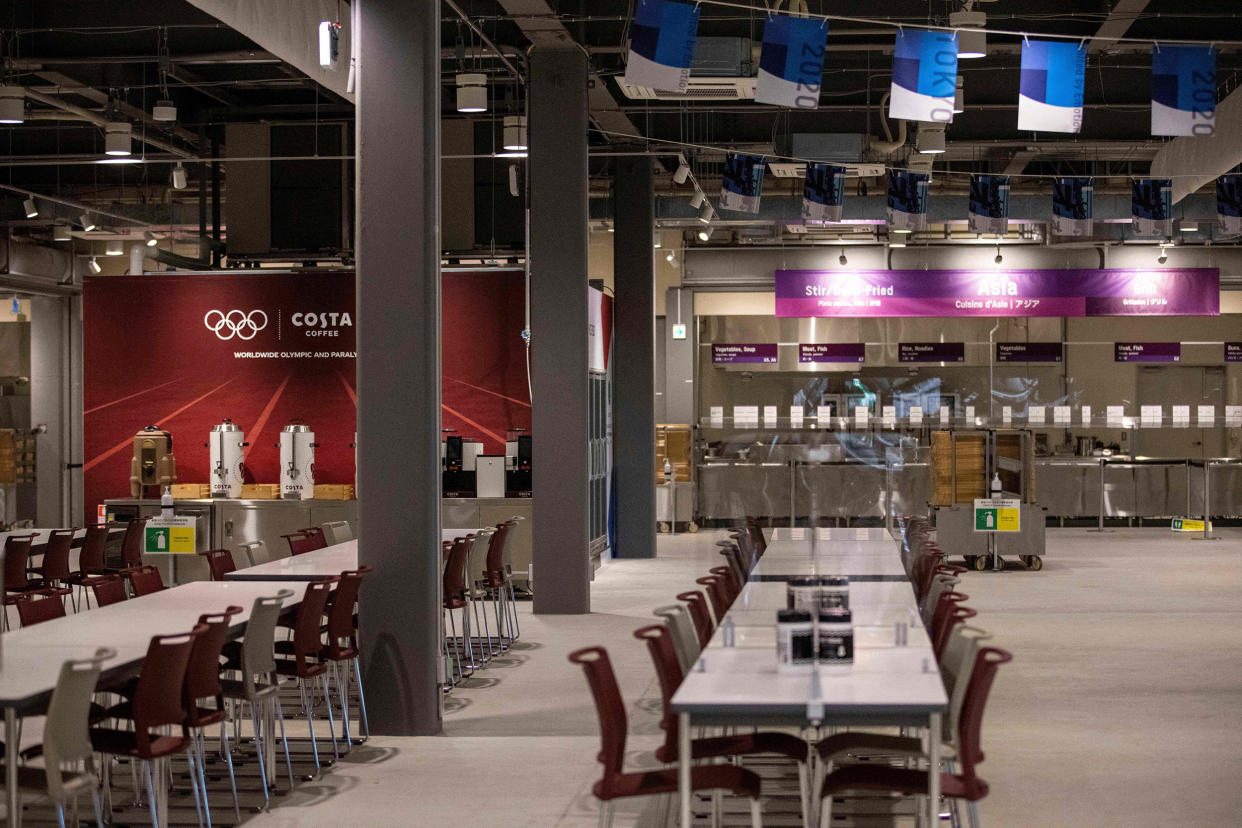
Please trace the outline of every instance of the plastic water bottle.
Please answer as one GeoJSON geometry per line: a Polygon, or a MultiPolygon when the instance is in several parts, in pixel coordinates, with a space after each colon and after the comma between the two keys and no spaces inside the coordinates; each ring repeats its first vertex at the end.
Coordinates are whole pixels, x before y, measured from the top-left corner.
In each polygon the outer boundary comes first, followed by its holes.
{"type": "Polygon", "coordinates": [[[735,647],[735,630],[733,621],[731,615],[727,614],[721,625],[722,635],[722,645],[725,647],[735,647]]]}
{"type": "Polygon", "coordinates": [[[991,493],[994,498],[1001,496],[1003,489],[1001,481],[997,472],[993,477],[991,483],[991,493]]]}
{"type": "Polygon", "coordinates": [[[169,519],[174,516],[173,497],[169,486],[165,486],[161,498],[161,518],[165,519],[169,519]]]}

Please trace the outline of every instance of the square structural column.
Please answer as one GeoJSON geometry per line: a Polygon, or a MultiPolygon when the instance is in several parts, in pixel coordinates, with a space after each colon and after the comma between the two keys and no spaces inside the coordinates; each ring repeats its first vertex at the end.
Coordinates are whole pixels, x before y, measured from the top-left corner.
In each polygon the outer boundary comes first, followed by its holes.
{"type": "Polygon", "coordinates": [[[614,305],[614,466],[617,488],[615,556],[623,558],[647,558],[656,556],[655,466],[655,360],[654,289],[655,279],[653,255],[654,196],[651,158],[641,155],[617,157],[614,175],[614,283],[616,298],[614,305]]]}
{"type": "Polygon", "coordinates": [[[439,673],[441,659],[440,446],[440,246],[439,241],[440,3],[400,0],[354,0],[359,3],[357,94],[358,247],[357,258],[357,472],[360,522],[359,562],[374,569],[364,579],[359,604],[363,676],[371,731],[383,735],[429,735],[441,732],[439,673]]]}
{"type": "Polygon", "coordinates": [[[534,611],[538,613],[584,614],[590,611],[590,471],[588,447],[588,241],[587,58],[580,48],[536,46],[529,53],[529,148],[530,228],[529,234],[531,330],[533,541],[534,611]]]}

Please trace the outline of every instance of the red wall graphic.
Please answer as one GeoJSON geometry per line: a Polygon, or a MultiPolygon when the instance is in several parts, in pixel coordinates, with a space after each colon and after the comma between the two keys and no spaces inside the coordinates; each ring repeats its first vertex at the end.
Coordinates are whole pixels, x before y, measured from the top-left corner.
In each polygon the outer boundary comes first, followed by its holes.
{"type": "Polygon", "coordinates": [[[485,271],[481,272],[446,272],[442,277],[442,427],[456,429],[461,436],[482,439],[487,454],[503,454],[507,428],[531,428],[531,411],[524,342],[520,336],[525,323],[524,298],[524,274],[520,271],[485,271]]]}
{"type": "Polygon", "coordinates": [[[278,432],[295,420],[308,424],[316,434],[316,483],[353,483],[355,414],[355,278],[353,273],[229,273],[87,278],[84,287],[84,480],[87,520],[104,498],[127,497],[133,434],[152,423],[172,432],[180,482],[207,483],[209,475],[208,435],[211,426],[229,417],[244,431],[250,446],[246,455],[247,482],[279,483],[278,432]]]}

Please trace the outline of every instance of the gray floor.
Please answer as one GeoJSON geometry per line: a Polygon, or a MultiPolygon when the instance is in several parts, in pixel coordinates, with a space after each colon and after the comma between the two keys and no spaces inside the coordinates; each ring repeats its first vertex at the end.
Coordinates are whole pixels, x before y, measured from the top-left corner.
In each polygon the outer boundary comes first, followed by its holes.
{"type": "MultiPolygon", "coordinates": [[[[1151,528],[1098,534],[1076,529],[1049,530],[1045,570],[967,574],[962,587],[997,643],[1016,654],[998,677],[984,725],[985,775],[992,791],[979,810],[988,826],[1242,826],[1242,530],[1219,530],[1226,539],[1210,543],[1151,528]]],[[[576,647],[599,643],[609,647],[631,715],[630,762],[651,765],[651,748],[658,743],[658,693],[645,649],[630,633],[651,619],[650,608],[666,602],[719,560],[713,545],[719,533],[661,537],[657,560],[611,562],[597,576],[590,616],[532,617],[524,606],[521,647],[449,697],[443,737],[374,739],[249,825],[263,826],[413,825],[460,826],[594,826],[597,810],[589,788],[597,775],[598,730],[585,681],[564,656],[576,647]]],[[[616,825],[650,825],[657,803],[620,804],[616,825]]]]}

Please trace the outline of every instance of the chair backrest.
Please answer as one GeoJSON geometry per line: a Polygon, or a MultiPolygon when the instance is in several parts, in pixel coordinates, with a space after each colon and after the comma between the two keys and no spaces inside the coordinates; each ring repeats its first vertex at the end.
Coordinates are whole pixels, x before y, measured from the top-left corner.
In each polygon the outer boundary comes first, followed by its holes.
{"type": "Polygon", "coordinates": [[[131,591],[135,597],[145,596],[162,590],[166,588],[158,568],[152,565],[143,565],[125,573],[125,577],[129,580],[131,591]]]}
{"type": "Polygon", "coordinates": [[[987,783],[976,775],[976,766],[984,759],[980,737],[982,720],[988,696],[999,666],[1012,660],[1012,654],[1000,648],[982,647],[977,653],[962,705],[958,728],[957,756],[961,767],[960,777],[966,789],[966,799],[973,801],[983,798],[988,792],[987,783]]]}
{"type": "Polygon", "coordinates": [[[603,775],[597,787],[597,795],[602,799],[611,799],[616,778],[623,773],[628,724],[623,700],[606,650],[601,647],[589,647],[569,653],[568,660],[582,666],[593,696],[600,726],[601,750],[597,758],[604,766],[603,775]]]}
{"type": "Polygon", "coordinates": [[[103,573],[105,566],[105,552],[110,530],[107,526],[87,526],[84,541],[79,554],[79,571],[84,575],[95,575],[103,573]]]}
{"type": "Polygon", "coordinates": [[[258,540],[241,544],[239,548],[244,552],[248,559],[250,566],[256,566],[270,562],[273,558],[270,551],[263,540],[258,540]]]}
{"type": "Polygon", "coordinates": [[[281,536],[288,542],[291,555],[296,556],[322,548],[323,546],[321,535],[317,536],[308,534],[303,531],[299,531],[281,536]]]}
{"type": "Polygon", "coordinates": [[[486,528],[476,534],[467,554],[467,570],[464,582],[466,587],[474,594],[476,584],[484,580],[486,559],[494,536],[497,530],[493,528],[486,528]]]}
{"type": "Polygon", "coordinates": [[[194,641],[207,628],[197,624],[190,632],[152,637],[143,662],[132,704],[138,758],[146,759],[155,758],[152,753],[152,730],[172,725],[181,725],[185,734],[184,726],[187,714],[183,702],[182,689],[194,641]]]}
{"type": "Polygon", "coordinates": [[[719,576],[710,575],[697,579],[695,583],[705,587],[715,618],[715,623],[719,624],[727,613],[730,602],[726,597],[722,580],[719,576]]]}
{"type": "Polygon", "coordinates": [[[501,564],[507,568],[512,563],[512,551],[516,536],[519,523],[525,519],[521,516],[515,516],[506,522],[508,529],[503,540],[502,557],[501,564]]]}
{"type": "Polygon", "coordinates": [[[71,574],[69,563],[72,545],[77,528],[70,529],[56,529],[51,531],[44,552],[42,564],[44,578],[51,581],[65,581],[71,574]]]}
{"type": "Polygon", "coordinates": [[[352,528],[347,521],[335,521],[322,524],[322,528],[327,540],[330,545],[341,543],[354,539],[352,528]]]}
{"type": "Polygon", "coordinates": [[[718,544],[718,551],[726,560],[733,571],[736,581],[741,585],[749,579],[749,570],[745,562],[743,554],[737,544],[732,542],[723,541],[718,544]]]}
{"type": "Polygon", "coordinates": [[[43,734],[43,755],[46,765],[48,794],[54,801],[63,803],[68,797],[64,784],[63,766],[85,760],[93,765],[93,749],[89,734],[89,717],[91,701],[102,669],[102,663],[116,656],[115,650],[100,648],[92,659],[70,660],[63,663],[48,708],[43,734]]]}
{"type": "Polygon", "coordinates": [[[66,613],[62,599],[58,596],[45,596],[37,599],[34,594],[25,594],[15,597],[21,626],[25,627],[57,618],[65,617],[66,613]]]}
{"type": "Polygon", "coordinates": [[[958,604],[953,604],[951,609],[943,615],[939,625],[932,630],[932,638],[933,652],[938,664],[942,661],[944,652],[954,627],[977,615],[977,610],[958,604]]]}
{"type": "Polygon", "coordinates": [[[702,592],[696,590],[676,594],[676,599],[686,603],[698,637],[700,650],[709,644],[714,627],[708,608],[707,600],[702,592]]]}
{"type": "Polygon", "coordinates": [[[656,749],[656,758],[663,762],[677,761],[678,751],[678,718],[672,709],[672,698],[685,676],[685,669],[678,663],[674,646],[674,639],[666,627],[652,625],[641,628],[633,633],[634,637],[645,641],[653,662],[661,689],[662,705],[661,727],[665,733],[664,745],[656,749]]]}
{"type": "Polygon", "coordinates": [[[91,587],[95,597],[97,606],[102,607],[128,600],[124,579],[118,575],[111,576],[101,576],[91,587]]]}
{"type": "Polygon", "coordinates": [[[197,553],[205,558],[208,563],[211,581],[224,581],[227,574],[236,570],[236,566],[231,552],[226,549],[212,549],[197,553]]]}
{"type": "Polygon", "coordinates": [[[275,634],[277,623],[282,612],[284,601],[293,595],[293,590],[280,590],[276,595],[259,597],[254,600],[246,625],[242,646],[243,679],[245,683],[248,696],[253,698],[255,690],[254,679],[255,674],[271,674],[276,668],[274,653],[275,634]]]}
{"type": "Polygon", "coordinates": [[[4,552],[3,585],[6,590],[25,588],[29,583],[26,576],[26,572],[29,565],[29,556],[35,534],[28,535],[11,535],[6,538],[4,552]]]}
{"type": "Polygon", "coordinates": [[[307,585],[302,602],[298,607],[293,636],[293,648],[298,675],[307,675],[313,665],[308,659],[317,658],[322,650],[321,628],[323,616],[329,595],[338,580],[337,575],[320,580],[311,582],[307,585]]]}
{"type": "Polygon", "coordinates": [[[465,568],[469,551],[475,537],[471,534],[454,539],[444,567],[442,584],[444,601],[449,601],[462,598],[465,587],[465,568]]]}
{"type": "MultiPolygon", "coordinates": [[[[498,574],[503,572],[504,556],[504,549],[507,537],[516,523],[512,521],[507,521],[497,525],[491,538],[486,557],[485,568],[488,573],[494,573],[498,574]]],[[[492,579],[494,584],[497,579],[492,579]]]]}
{"type": "Polygon", "coordinates": [[[686,608],[681,603],[654,608],[653,614],[662,619],[671,632],[674,649],[683,672],[690,669],[700,650],[696,631],[686,608]]]}
{"type": "Polygon", "coordinates": [[[327,624],[329,640],[329,652],[332,657],[338,660],[351,657],[355,654],[353,615],[363,577],[373,569],[368,566],[360,566],[357,570],[345,570],[340,574],[337,586],[331,597],[327,624]],[[348,642],[342,646],[342,641],[348,642]]]}
{"type": "Polygon", "coordinates": [[[128,520],[123,540],[122,553],[123,562],[126,567],[140,566],[143,562],[142,557],[145,526],[149,519],[144,517],[128,520]]]}
{"type": "Polygon", "coordinates": [[[931,587],[927,594],[923,599],[920,606],[920,610],[925,627],[930,627],[933,615],[941,594],[946,591],[953,591],[954,586],[961,580],[951,575],[937,573],[933,579],[931,587]]]}
{"type": "Polygon", "coordinates": [[[710,568],[709,572],[719,578],[722,594],[730,607],[740,593],[741,589],[741,583],[732,567],[727,565],[710,568]]]}
{"type": "Polygon", "coordinates": [[[212,698],[216,700],[217,710],[223,711],[222,687],[220,680],[220,658],[222,649],[230,630],[230,619],[244,610],[238,606],[229,606],[222,612],[199,615],[198,624],[205,628],[195,639],[183,682],[183,699],[188,715],[187,724],[192,727],[201,726],[198,700],[212,698]]]}
{"type": "Polygon", "coordinates": [[[313,548],[323,548],[327,546],[328,542],[322,527],[318,526],[310,526],[297,531],[308,537],[316,544],[313,548]]]}
{"type": "Polygon", "coordinates": [[[940,663],[941,675],[950,701],[946,715],[942,717],[943,729],[942,738],[949,744],[955,744],[961,708],[976,656],[982,642],[991,638],[990,634],[980,628],[965,624],[952,626],[940,663]]]}

